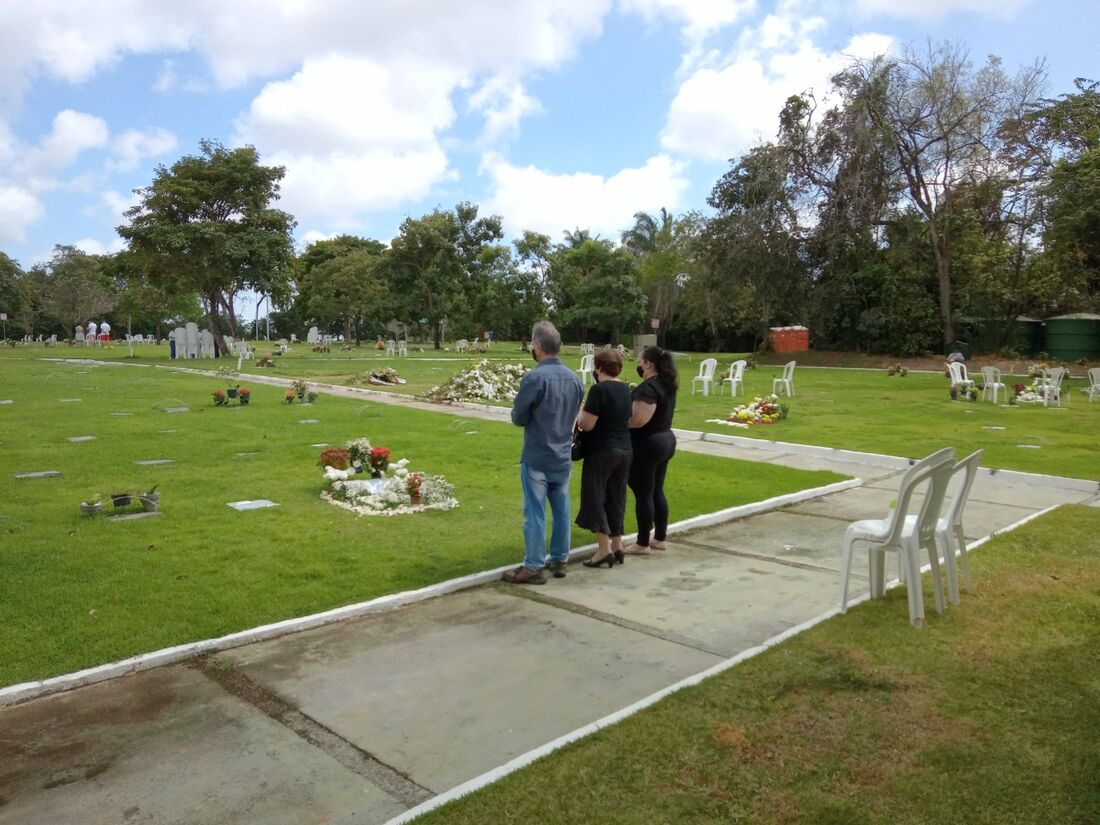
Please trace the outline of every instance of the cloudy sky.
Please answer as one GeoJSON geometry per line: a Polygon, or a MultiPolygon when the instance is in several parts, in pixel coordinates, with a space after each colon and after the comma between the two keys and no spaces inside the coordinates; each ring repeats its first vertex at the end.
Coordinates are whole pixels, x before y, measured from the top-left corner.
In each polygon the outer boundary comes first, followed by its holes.
{"type": "Polygon", "coordinates": [[[469,199],[502,216],[509,233],[535,228],[559,240],[564,229],[585,228],[611,238],[630,224],[633,212],[699,208],[730,157],[774,133],[778,109],[788,94],[826,86],[828,76],[848,60],[902,46],[946,39],[965,41],[976,61],[997,53],[1011,70],[1042,57],[1048,61],[1051,96],[1071,89],[1074,76],[1100,77],[1095,35],[1100,29],[1100,3],[1090,0],[494,0],[172,0],[0,0],[0,248],[26,267],[49,256],[54,243],[74,244],[94,253],[120,248],[114,227],[157,165],[196,151],[200,138],[257,146],[264,162],[286,166],[281,206],[296,217],[299,244],[345,231],[389,241],[402,219],[469,199]]]}

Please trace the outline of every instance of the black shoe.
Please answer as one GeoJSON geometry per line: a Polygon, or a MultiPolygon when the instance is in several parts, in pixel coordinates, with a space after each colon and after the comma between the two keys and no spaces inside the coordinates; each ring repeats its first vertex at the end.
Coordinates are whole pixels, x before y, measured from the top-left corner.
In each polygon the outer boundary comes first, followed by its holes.
{"type": "Polygon", "coordinates": [[[620,565],[624,564],[625,556],[624,549],[620,548],[612,551],[614,557],[616,562],[620,565]]]}
{"type": "Polygon", "coordinates": [[[554,578],[564,578],[566,574],[567,561],[561,561],[551,560],[548,564],[546,569],[550,570],[554,578]]]}
{"type": "Polygon", "coordinates": [[[609,569],[613,567],[615,563],[616,557],[614,553],[610,552],[605,556],[595,561],[588,559],[582,562],[584,566],[591,568],[598,568],[606,565],[609,569]]]}

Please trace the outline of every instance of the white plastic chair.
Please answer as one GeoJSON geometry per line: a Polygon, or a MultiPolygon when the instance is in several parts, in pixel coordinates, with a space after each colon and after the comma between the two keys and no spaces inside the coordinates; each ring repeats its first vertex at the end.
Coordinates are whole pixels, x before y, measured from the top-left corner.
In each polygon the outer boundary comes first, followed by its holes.
{"type": "Polygon", "coordinates": [[[1069,370],[1062,367],[1053,367],[1042,371],[1041,379],[1043,384],[1043,392],[1044,406],[1050,407],[1052,402],[1061,407],[1061,388],[1062,382],[1069,370]]]}
{"type": "Polygon", "coordinates": [[[983,400],[991,393],[993,403],[996,405],[999,391],[1005,390],[1007,395],[1006,385],[1001,382],[1001,372],[998,368],[990,366],[981,367],[983,382],[982,396],[983,400]]]}
{"type": "Polygon", "coordinates": [[[943,585],[939,575],[938,552],[936,546],[936,528],[945,493],[955,467],[954,448],[945,448],[912,465],[902,477],[895,508],[882,520],[869,519],[853,522],[846,530],[842,551],[839,610],[846,612],[854,543],[861,541],[869,544],[870,598],[881,598],[885,592],[885,552],[889,550],[899,553],[900,578],[907,581],[910,622],[918,628],[924,620],[923,592],[920,575],[920,551],[922,547],[928,549],[937,611],[942,612],[944,608],[943,585]],[[907,516],[914,493],[922,486],[927,486],[921,507],[907,532],[907,516]]]}
{"type": "Polygon", "coordinates": [[[586,385],[592,380],[594,365],[594,356],[592,353],[582,356],[580,367],[578,370],[579,375],[582,381],[582,385],[586,385]]]}
{"type": "Polygon", "coordinates": [[[582,355],[594,354],[595,345],[591,343],[581,343],[581,351],[582,355]]]}
{"type": "Polygon", "coordinates": [[[975,382],[969,378],[966,366],[960,362],[948,362],[947,366],[952,384],[958,387],[960,391],[967,391],[975,382]]]}
{"type": "Polygon", "coordinates": [[[692,395],[695,395],[696,382],[702,382],[704,396],[709,395],[714,373],[717,366],[717,360],[713,358],[706,358],[700,364],[700,369],[699,374],[692,379],[692,395]]]}
{"type": "Polygon", "coordinates": [[[467,352],[469,347],[468,339],[458,339],[455,343],[455,352],[460,353],[467,352]]]}
{"type": "Polygon", "coordinates": [[[398,342],[398,349],[397,354],[400,356],[407,356],[408,354],[407,341],[403,339],[398,342]]]}
{"type": "Polygon", "coordinates": [[[773,378],[773,388],[772,393],[777,396],[781,394],[781,391],[785,391],[788,397],[793,397],[794,393],[793,388],[793,375],[796,364],[796,361],[791,361],[784,365],[783,373],[781,377],[773,378]]]}
{"type": "Polygon", "coordinates": [[[395,355],[396,342],[392,339],[387,339],[385,342],[385,353],[387,356],[391,356],[395,355]]]}
{"type": "MultiPolygon", "coordinates": [[[[979,450],[954,464],[950,481],[952,485],[958,479],[954,494],[945,500],[935,527],[936,538],[943,551],[948,583],[948,598],[954,604],[959,604],[959,587],[956,555],[962,568],[964,587],[969,593],[972,589],[967,552],[967,545],[962,522],[964,510],[984,452],[979,450]]],[[[906,531],[912,531],[915,526],[915,517],[909,516],[906,520],[906,531]]]]}
{"type": "Polygon", "coordinates": [[[743,380],[743,376],[747,363],[745,360],[739,360],[732,363],[728,373],[721,381],[718,388],[719,394],[724,386],[728,383],[730,387],[730,395],[733,396],[744,391],[743,380]]]}
{"type": "Polygon", "coordinates": [[[1090,403],[1100,396],[1100,367],[1091,368],[1087,371],[1087,375],[1089,383],[1088,387],[1083,388],[1089,399],[1090,403]]]}

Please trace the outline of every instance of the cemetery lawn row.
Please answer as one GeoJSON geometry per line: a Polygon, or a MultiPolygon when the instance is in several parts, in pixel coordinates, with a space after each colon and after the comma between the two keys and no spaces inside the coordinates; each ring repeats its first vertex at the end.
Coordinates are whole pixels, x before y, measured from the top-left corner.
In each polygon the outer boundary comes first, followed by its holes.
{"type": "MultiPolygon", "coordinates": [[[[523,433],[511,425],[322,396],[314,406],[284,405],[280,388],[255,385],[250,406],[213,407],[210,394],[225,382],[152,368],[116,365],[94,367],[7,358],[1,397],[15,403],[0,406],[0,532],[0,686],[50,676],[193,640],[202,639],[418,587],[521,560],[521,503],[517,464],[523,433]],[[320,500],[319,443],[341,444],[363,436],[411,460],[411,469],[443,474],[455,485],[460,508],[406,516],[360,518],[320,500]],[[80,516],[78,502],[97,493],[149,490],[155,483],[161,495],[159,518],[110,523],[111,502],[94,518],[80,516]],[[226,502],[270,498],[279,507],[237,513],[226,502]],[[61,478],[15,480],[13,472],[61,470],[61,478]],[[169,458],[174,464],[140,467],[135,461],[169,458]],[[73,444],[68,438],[86,435],[96,439],[73,444]]],[[[682,453],[674,459],[667,486],[675,520],[838,480],[840,476],[682,453]]],[[[574,529],[574,546],[591,542],[591,535],[574,529]]],[[[578,505],[579,472],[575,477],[573,504],[578,505]]]]}
{"type": "Polygon", "coordinates": [[[904,587],[893,590],[885,600],[864,604],[693,688],[686,689],[624,721],[565,748],[496,783],[418,820],[426,825],[476,823],[745,823],[749,825],[860,825],[1093,823],[1100,821],[1100,577],[1100,508],[1068,506],[992,541],[972,556],[975,590],[942,617],[932,614],[921,632],[908,626],[904,587]]]}
{"type": "MultiPolygon", "coordinates": [[[[1085,384],[1081,378],[1067,382],[1063,409],[1024,405],[1012,407],[1002,403],[950,401],[946,376],[911,371],[906,377],[889,376],[880,370],[795,369],[795,398],[789,401],[790,417],[775,425],[743,429],[707,422],[728,416],[732,407],[769,393],[781,367],[765,366],[745,371],[745,394],[732,399],[727,393],[709,396],[691,393],[693,376],[704,353],[680,356],[681,384],[675,425],[687,429],[920,458],[950,443],[963,456],[976,449],[985,449],[983,464],[988,467],[1100,480],[1097,448],[1100,444],[1100,403],[1089,403],[1080,389],[1085,384]]],[[[410,382],[387,391],[416,394],[444,381],[472,362],[464,356],[431,351],[402,358],[384,358],[365,346],[358,352],[314,353],[299,345],[272,370],[250,367],[252,372],[342,385],[376,366],[391,366],[410,382]]],[[[30,349],[0,351],[0,363],[41,355],[83,355],[82,348],[30,349]]],[[[513,341],[496,343],[489,357],[521,363],[532,363],[513,341]]],[[[164,347],[136,347],[140,363],[169,364],[164,347]]],[[[117,346],[107,351],[94,351],[93,358],[125,359],[128,350],[117,346]]],[[[568,347],[562,360],[571,367],[579,363],[579,353],[568,347]]],[[[208,370],[223,360],[185,362],[208,370]]],[[[732,354],[719,358],[719,369],[728,369],[732,354]]],[[[1004,377],[1007,385],[1026,379],[1004,377]]]]}

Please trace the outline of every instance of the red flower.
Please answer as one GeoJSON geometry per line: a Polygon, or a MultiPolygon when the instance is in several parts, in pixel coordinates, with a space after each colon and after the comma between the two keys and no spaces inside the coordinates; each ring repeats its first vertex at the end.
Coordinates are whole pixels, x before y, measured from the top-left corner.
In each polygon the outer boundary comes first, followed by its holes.
{"type": "Polygon", "coordinates": [[[213,393],[215,398],[221,398],[225,397],[224,391],[220,389],[216,389],[213,393]]]}
{"type": "Polygon", "coordinates": [[[372,468],[376,470],[383,470],[388,466],[391,453],[391,449],[376,446],[371,449],[369,460],[372,468]]]}

